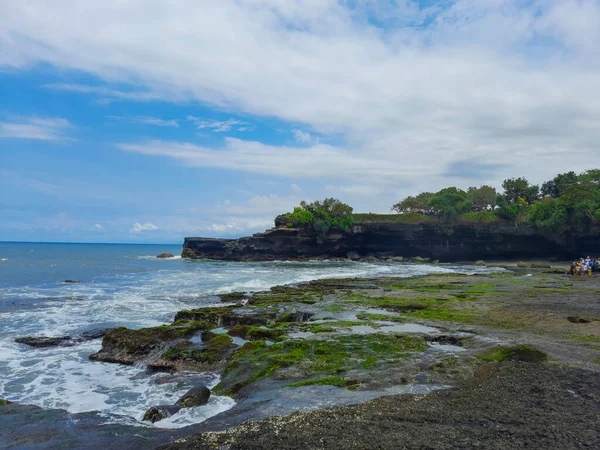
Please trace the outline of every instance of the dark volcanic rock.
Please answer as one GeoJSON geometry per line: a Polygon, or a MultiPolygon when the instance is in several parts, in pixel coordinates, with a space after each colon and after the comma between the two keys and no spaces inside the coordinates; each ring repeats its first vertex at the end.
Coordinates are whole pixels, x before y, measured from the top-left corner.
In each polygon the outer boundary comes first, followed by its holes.
{"type": "Polygon", "coordinates": [[[600,379],[595,372],[547,365],[512,362],[483,367],[475,378],[460,388],[438,391],[425,396],[404,395],[384,397],[362,404],[248,422],[223,432],[200,434],[183,439],[161,448],[171,450],[184,450],[217,448],[222,450],[339,449],[495,449],[561,449],[600,448],[600,379]]]}
{"type": "Polygon", "coordinates": [[[79,280],[75,280],[68,279],[61,281],[64,283],[78,283],[82,282],[79,280]]]}
{"type": "Polygon", "coordinates": [[[107,328],[105,329],[95,329],[83,332],[81,334],[79,339],[82,340],[92,340],[100,338],[107,334],[110,330],[111,329],[107,328]]]}
{"type": "Polygon", "coordinates": [[[184,320],[203,321],[212,324],[216,327],[226,327],[238,325],[265,325],[271,322],[276,318],[276,314],[271,312],[263,312],[259,314],[242,314],[233,312],[234,306],[223,306],[225,307],[206,308],[202,308],[191,310],[183,310],[176,313],[175,321],[184,320]]]}
{"type": "Polygon", "coordinates": [[[102,349],[98,352],[89,356],[90,360],[95,360],[107,362],[113,362],[131,365],[143,358],[155,350],[163,347],[166,342],[182,338],[181,334],[178,329],[170,327],[158,327],[135,330],[131,330],[124,327],[120,327],[109,331],[103,338],[102,349]]]}
{"type": "Polygon", "coordinates": [[[47,337],[35,337],[27,336],[29,337],[16,338],[14,342],[25,344],[34,347],[52,347],[62,345],[66,343],[70,343],[72,339],[71,336],[47,337]]]}
{"type": "Polygon", "coordinates": [[[569,316],[568,318],[567,316],[567,320],[572,323],[590,323],[594,320],[592,319],[591,319],[579,316],[569,316]]]}
{"type": "Polygon", "coordinates": [[[336,258],[356,259],[360,255],[380,256],[390,260],[402,256],[407,260],[418,256],[432,260],[449,261],[551,258],[566,259],[584,254],[600,253],[600,227],[595,227],[584,236],[573,236],[567,240],[563,236],[548,234],[527,226],[516,226],[506,223],[472,226],[457,224],[451,234],[446,234],[435,224],[409,224],[389,222],[358,222],[345,234],[337,233],[326,236],[321,242],[317,242],[316,235],[309,230],[277,228],[238,239],[220,239],[189,237],[185,239],[182,254],[183,258],[247,261],[274,260],[298,260],[336,258]]]}
{"type": "Polygon", "coordinates": [[[176,404],[179,407],[183,408],[200,406],[206,404],[210,397],[211,393],[210,389],[205,386],[199,386],[192,388],[177,401],[176,404]]]}
{"type": "Polygon", "coordinates": [[[149,421],[153,423],[169,417],[177,413],[182,407],[175,405],[159,405],[151,408],[144,414],[143,421],[149,421]]]}
{"type": "Polygon", "coordinates": [[[18,338],[15,339],[16,342],[39,348],[43,347],[66,346],[71,346],[81,342],[97,339],[104,336],[110,329],[97,329],[83,332],[77,337],[66,336],[48,337],[35,337],[31,336],[18,338]]]}
{"type": "Polygon", "coordinates": [[[243,292],[230,292],[232,293],[220,294],[218,295],[219,299],[223,302],[238,302],[247,298],[249,297],[243,292]]]}
{"type": "Polygon", "coordinates": [[[170,258],[174,257],[174,255],[170,253],[162,253],[158,255],[157,254],[156,258],[164,259],[166,258],[170,258]]]}

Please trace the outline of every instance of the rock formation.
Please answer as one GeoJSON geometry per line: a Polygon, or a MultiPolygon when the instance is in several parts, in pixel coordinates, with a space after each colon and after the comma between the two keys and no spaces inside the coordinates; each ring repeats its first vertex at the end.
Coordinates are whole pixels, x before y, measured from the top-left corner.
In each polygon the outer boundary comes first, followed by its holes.
{"type": "Polygon", "coordinates": [[[541,258],[570,258],[586,254],[600,254],[600,228],[582,236],[564,237],[545,233],[528,226],[516,226],[509,224],[497,224],[472,226],[458,225],[448,235],[435,224],[410,224],[390,222],[367,222],[355,224],[348,233],[329,233],[318,243],[315,235],[309,230],[279,227],[239,239],[222,239],[187,237],[184,243],[182,257],[193,259],[208,259],[242,261],[262,261],[282,259],[289,260],[344,258],[355,260],[395,259],[420,257],[445,262],[483,259],[487,260],[541,258]]]}

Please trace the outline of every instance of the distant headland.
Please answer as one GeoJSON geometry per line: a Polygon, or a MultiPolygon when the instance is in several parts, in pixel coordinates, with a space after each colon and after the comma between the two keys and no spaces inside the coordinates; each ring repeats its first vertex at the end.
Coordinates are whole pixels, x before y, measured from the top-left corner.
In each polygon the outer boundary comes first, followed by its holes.
{"type": "Polygon", "coordinates": [[[237,239],[222,239],[191,237],[185,238],[182,254],[183,258],[246,261],[325,259],[338,258],[369,261],[384,260],[400,261],[404,258],[423,258],[445,262],[488,259],[550,258],[565,259],[587,254],[600,254],[600,168],[578,174],[571,172],[560,174],[540,186],[531,184],[524,178],[511,178],[503,181],[501,193],[491,186],[469,187],[466,191],[455,187],[447,187],[435,193],[426,192],[406,198],[392,206],[393,214],[355,214],[351,206],[332,198],[310,203],[303,202],[291,212],[276,217],[274,227],[264,232],[237,239]]]}

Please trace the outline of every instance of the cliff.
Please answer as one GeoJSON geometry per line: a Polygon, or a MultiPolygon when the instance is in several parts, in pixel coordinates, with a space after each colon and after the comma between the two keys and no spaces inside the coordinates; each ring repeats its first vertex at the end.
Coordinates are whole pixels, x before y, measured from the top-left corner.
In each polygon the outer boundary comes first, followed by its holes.
{"type": "Polygon", "coordinates": [[[299,229],[279,227],[247,237],[237,239],[185,238],[182,257],[196,259],[210,259],[240,261],[251,261],[335,258],[349,258],[369,257],[384,258],[397,256],[408,257],[420,256],[447,262],[465,260],[547,258],[566,259],[586,255],[600,255],[600,229],[594,229],[585,235],[563,238],[525,226],[515,227],[509,224],[473,225],[457,225],[451,234],[444,234],[435,223],[412,224],[389,222],[359,222],[347,233],[329,233],[319,244],[315,235],[308,231],[299,229]]]}

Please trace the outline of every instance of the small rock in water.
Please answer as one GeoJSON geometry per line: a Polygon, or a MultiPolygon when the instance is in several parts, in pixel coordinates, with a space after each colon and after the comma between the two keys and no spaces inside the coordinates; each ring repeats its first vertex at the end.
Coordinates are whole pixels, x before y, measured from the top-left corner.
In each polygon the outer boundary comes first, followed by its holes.
{"type": "Polygon", "coordinates": [[[71,340],[71,336],[49,337],[35,337],[27,336],[29,337],[16,338],[14,342],[25,344],[34,347],[50,347],[57,346],[71,340]]]}
{"type": "Polygon", "coordinates": [[[203,405],[207,403],[209,399],[211,394],[210,389],[202,385],[203,386],[198,386],[191,389],[183,396],[175,403],[180,407],[183,408],[199,406],[203,405]]]}
{"type": "Polygon", "coordinates": [[[87,331],[82,332],[81,335],[81,339],[84,340],[92,340],[100,338],[104,336],[110,329],[111,328],[108,328],[104,329],[95,329],[87,331]]]}
{"type": "Polygon", "coordinates": [[[174,257],[174,255],[170,253],[162,253],[158,255],[157,254],[156,258],[160,258],[162,259],[166,258],[170,258],[174,257]]]}
{"type": "Polygon", "coordinates": [[[159,405],[149,409],[144,415],[143,421],[149,421],[153,423],[169,417],[177,413],[181,408],[176,405],[159,405]]]}
{"type": "Polygon", "coordinates": [[[62,281],[64,283],[79,283],[82,281],[78,280],[67,279],[62,281]]]}

